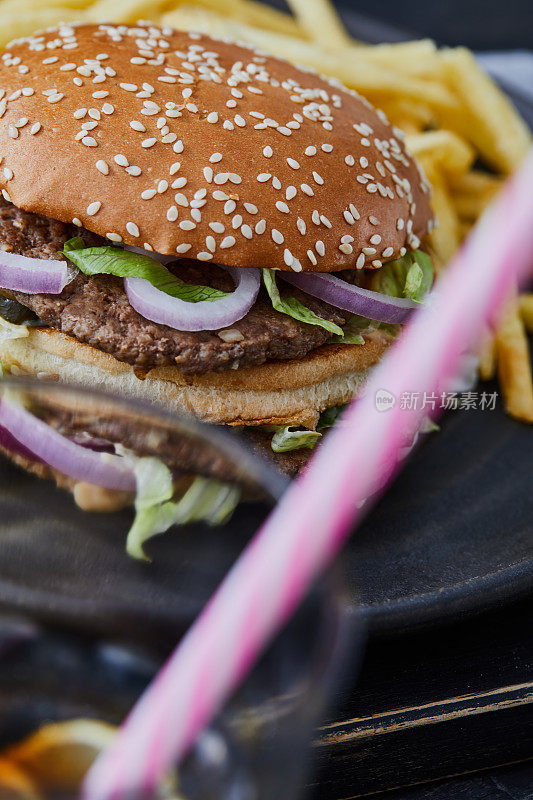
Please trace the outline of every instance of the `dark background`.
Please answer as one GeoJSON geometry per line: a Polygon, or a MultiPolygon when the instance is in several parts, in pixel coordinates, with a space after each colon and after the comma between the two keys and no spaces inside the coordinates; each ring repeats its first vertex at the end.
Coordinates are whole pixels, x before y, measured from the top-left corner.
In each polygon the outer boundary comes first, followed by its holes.
{"type": "MultiPolygon", "coordinates": [[[[533,4],[530,0],[342,0],[337,5],[393,25],[413,34],[432,37],[441,43],[451,45],[464,44],[476,49],[533,48],[533,4]]],[[[284,7],[283,0],[274,0],[273,5],[284,7]]]]}

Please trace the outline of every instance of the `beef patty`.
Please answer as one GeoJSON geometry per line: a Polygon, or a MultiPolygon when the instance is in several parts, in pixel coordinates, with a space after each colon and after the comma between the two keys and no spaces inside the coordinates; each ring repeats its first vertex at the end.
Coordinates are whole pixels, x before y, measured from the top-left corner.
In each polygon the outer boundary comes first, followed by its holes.
{"type": "MultiPolygon", "coordinates": [[[[327,340],[329,333],[321,327],[305,324],[274,310],[264,288],[246,316],[231,327],[243,336],[239,341],[225,342],[215,331],[183,332],[146,320],[130,306],[121,280],[110,276],[87,277],[80,273],[59,295],[2,292],[30,309],[48,325],[136,367],[147,369],[160,365],[176,365],[183,373],[196,374],[257,365],[269,360],[301,358],[327,340]]],[[[0,198],[0,249],[35,258],[63,259],[61,252],[66,239],[80,235],[88,246],[110,245],[107,241],[83,229],[42,216],[22,211],[0,198]]],[[[168,268],[185,281],[213,286],[230,292],[233,286],[228,273],[215,265],[180,258],[168,268]]],[[[299,298],[318,315],[340,325],[346,320],[338,310],[319,300],[300,293],[292,287],[280,287],[282,291],[299,298]]]]}

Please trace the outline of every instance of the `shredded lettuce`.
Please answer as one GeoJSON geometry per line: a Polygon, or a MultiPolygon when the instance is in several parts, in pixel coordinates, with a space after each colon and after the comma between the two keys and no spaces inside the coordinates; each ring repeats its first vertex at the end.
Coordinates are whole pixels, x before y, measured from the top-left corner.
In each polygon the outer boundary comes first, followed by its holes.
{"type": "Polygon", "coordinates": [[[430,257],[421,250],[415,250],[408,253],[402,258],[385,263],[381,268],[373,271],[369,289],[391,296],[400,297],[406,297],[418,303],[422,303],[432,286],[434,273],[430,257]]]}
{"type": "Polygon", "coordinates": [[[323,412],[320,415],[319,421],[317,425],[317,429],[320,430],[332,427],[337,421],[343,412],[347,407],[348,403],[343,405],[335,406],[327,409],[323,412]]]}
{"type": "Polygon", "coordinates": [[[264,284],[272,303],[274,309],[281,313],[288,315],[302,322],[322,327],[331,333],[343,338],[343,332],[342,328],[331,322],[318,316],[304,305],[300,301],[293,297],[281,298],[277,284],[274,270],[264,268],[262,271],[264,284]]]}
{"type": "Polygon", "coordinates": [[[271,443],[272,450],[277,453],[281,453],[304,448],[313,449],[321,435],[316,431],[312,431],[291,426],[280,426],[273,435],[271,443]]]}
{"type": "Polygon", "coordinates": [[[171,472],[165,464],[155,457],[137,457],[120,447],[120,452],[130,459],[136,477],[137,491],[135,503],[135,518],[128,534],[126,548],[129,555],[137,559],[148,560],[143,548],[145,542],[157,534],[167,531],[171,526],[193,522],[205,521],[210,524],[221,524],[229,518],[239,502],[240,491],[237,487],[204,477],[196,477],[180,499],[173,500],[174,484],[171,472]]]}
{"type": "Polygon", "coordinates": [[[64,246],[63,254],[71,261],[86,275],[108,274],[124,278],[141,278],[146,280],[159,290],[179,299],[188,302],[195,303],[203,301],[215,301],[227,296],[229,294],[208,286],[203,286],[186,283],[173,274],[163,265],[149,256],[112,246],[94,247],[85,248],[83,241],[79,236],[67,241],[64,246]]]}

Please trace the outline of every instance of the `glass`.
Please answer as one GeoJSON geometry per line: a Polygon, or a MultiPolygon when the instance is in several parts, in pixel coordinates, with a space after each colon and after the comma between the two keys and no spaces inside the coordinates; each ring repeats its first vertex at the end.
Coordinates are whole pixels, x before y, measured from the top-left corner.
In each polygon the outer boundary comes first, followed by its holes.
{"type": "MultiPolygon", "coordinates": [[[[14,393],[34,415],[52,421],[62,433],[81,443],[87,431],[106,430],[106,439],[118,441],[126,426],[135,426],[137,447],[155,456],[170,445],[192,452],[200,466],[222,460],[225,478],[243,486],[246,498],[225,528],[196,524],[173,529],[147,543],[151,563],[135,561],[124,552],[125,536],[133,518],[131,509],[95,514],[77,509],[70,494],[0,458],[0,643],[0,701],[8,711],[0,721],[0,747],[18,741],[45,722],[87,716],[119,724],[144,687],[198,613],[289,482],[235,433],[180,417],[155,407],[73,387],[22,377],[4,379],[0,384],[0,400],[14,400],[14,393]]],[[[344,595],[342,570],[338,566],[316,585],[302,606],[179,769],[179,789],[189,800],[293,800],[299,793],[309,764],[310,742],[346,656],[346,645],[354,653],[360,621],[344,595]]],[[[47,797],[71,799],[77,791],[48,787],[47,797]]]]}

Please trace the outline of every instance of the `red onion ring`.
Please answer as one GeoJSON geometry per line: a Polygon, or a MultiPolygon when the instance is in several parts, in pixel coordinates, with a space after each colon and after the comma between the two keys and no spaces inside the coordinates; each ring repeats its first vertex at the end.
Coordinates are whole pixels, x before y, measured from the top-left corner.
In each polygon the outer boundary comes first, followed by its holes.
{"type": "Polygon", "coordinates": [[[242,269],[220,265],[219,266],[229,272],[236,284],[234,292],[228,296],[215,301],[202,301],[195,303],[188,302],[175,298],[156,288],[145,279],[137,278],[124,278],[124,284],[129,302],[143,317],[160,324],[165,324],[174,329],[186,331],[215,330],[229,326],[244,317],[255,302],[260,286],[260,274],[258,269],[242,269]]]}
{"type": "Polygon", "coordinates": [[[49,259],[41,259],[31,258],[17,254],[0,251],[0,288],[24,292],[30,294],[38,293],[51,294],[59,294],[72,279],[75,273],[69,266],[66,261],[60,261],[49,259]]]}
{"type": "Polygon", "coordinates": [[[404,323],[419,305],[409,299],[390,296],[352,285],[331,274],[311,273],[305,273],[295,274],[277,271],[276,275],[300,289],[308,294],[323,300],[340,309],[378,321],[390,323],[404,323]]]}
{"type": "Polygon", "coordinates": [[[127,491],[136,491],[136,482],[134,474],[123,457],[112,454],[98,452],[77,444],[63,436],[50,426],[30,413],[20,405],[3,400],[0,404],[0,426],[6,429],[17,442],[39,459],[64,474],[77,480],[112,489],[127,491]]]}

